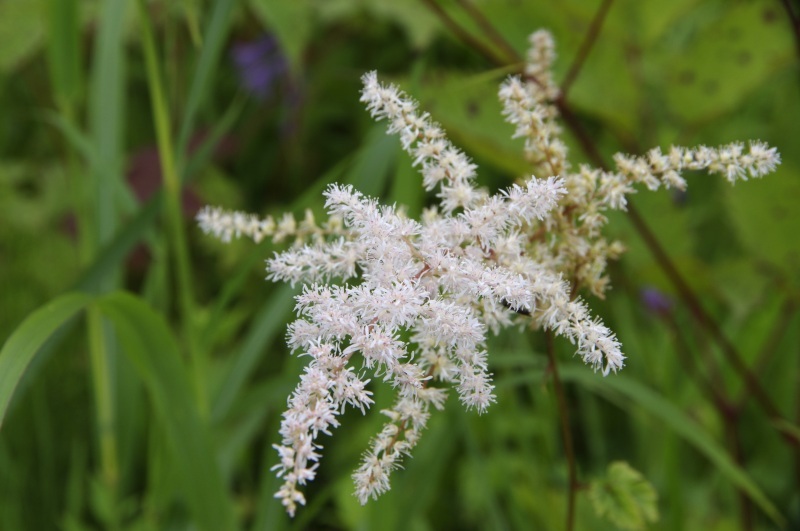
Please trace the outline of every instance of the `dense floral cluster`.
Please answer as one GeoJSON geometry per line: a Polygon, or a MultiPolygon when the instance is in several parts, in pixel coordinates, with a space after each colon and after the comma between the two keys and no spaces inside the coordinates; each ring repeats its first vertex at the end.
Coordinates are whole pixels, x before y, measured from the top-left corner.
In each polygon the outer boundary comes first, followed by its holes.
{"type": "Polygon", "coordinates": [[[448,384],[454,388],[464,406],[482,413],[495,399],[485,346],[486,335],[519,321],[567,337],[585,362],[606,375],[623,367],[624,358],[614,334],[591,312],[577,294],[581,288],[602,296],[607,286],[606,262],[622,253],[622,245],[605,241],[601,234],[606,209],[624,209],[633,185],[685,187],[680,171],[704,169],[732,180],[769,173],[780,160],[775,150],[755,141],[746,154],[741,143],[719,148],[653,150],[643,157],[615,156],[616,172],[606,172],[582,166],[572,173],[556,121],[558,114],[553,102],[559,92],[549,73],[555,50],[549,33],[540,31],[532,36],[525,79],[510,78],[499,89],[506,119],[515,126],[537,174],[493,195],[475,185],[476,166],[448,140],[442,128],[397,87],[380,83],[375,72],[364,75],[361,100],[375,119],[388,121],[388,133],[396,134],[422,175],[423,187],[436,191],[439,206],[426,210],[419,221],[407,218],[397,207],[383,205],[348,186],[331,185],[324,194],[330,219],[320,227],[309,214],[299,225],[289,216],[277,222],[208,207],[197,216],[202,229],[225,240],[245,234],[255,239],[295,237],[296,245],[268,260],[268,279],[305,285],[297,300],[298,319],[289,326],[288,345],[310,358],[283,416],[277,473],[285,481],[277,495],[292,516],[305,499],[299,487],[314,479],[320,456],[319,433],[329,435],[339,424],[338,417],[348,405],[364,412],[373,404],[366,374],[389,383],[396,391],[396,402],[382,413],[388,418],[384,428],[373,440],[353,478],[361,503],[388,490],[390,473],[416,444],[433,408],[443,408],[448,384]]]}
{"type": "Polygon", "coordinates": [[[653,148],[644,156],[614,155],[616,171],[608,172],[583,165],[573,172],[567,159],[567,149],[560,137],[561,130],[557,122],[558,112],[555,102],[560,93],[549,71],[555,57],[553,40],[549,32],[540,30],[531,35],[528,61],[523,78],[511,77],[502,84],[499,93],[505,119],[515,127],[514,137],[525,138],[524,151],[537,176],[560,175],[567,193],[543,223],[526,231],[532,236],[532,244],[525,251],[549,270],[559,273],[570,281],[574,294],[584,288],[601,298],[608,287],[608,279],[605,273],[608,260],[616,259],[625,249],[621,242],[607,242],[600,231],[607,221],[603,213],[607,209],[625,210],[629,194],[635,193],[634,184],[643,184],[652,191],[664,186],[683,190],[687,185],[681,174],[685,170],[701,170],[724,175],[731,183],[749,177],[760,177],[774,170],[781,160],[775,149],[757,141],[751,142],[748,152],[739,142],[718,148],[700,147],[692,149],[674,146],[665,154],[658,148],[653,148]]]}

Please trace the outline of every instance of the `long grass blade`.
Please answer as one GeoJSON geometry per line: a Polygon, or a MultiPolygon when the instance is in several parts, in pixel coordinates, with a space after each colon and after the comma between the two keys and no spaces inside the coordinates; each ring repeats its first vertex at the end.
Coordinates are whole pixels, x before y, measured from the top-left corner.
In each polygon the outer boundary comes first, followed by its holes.
{"type": "Polygon", "coordinates": [[[26,370],[44,343],[63,325],[85,307],[91,299],[90,295],[79,293],[68,293],[53,300],[28,316],[11,335],[5,343],[0,353],[0,429],[2,429],[3,422],[10,403],[16,389],[26,370]]]}
{"type": "Polygon", "coordinates": [[[177,147],[179,157],[179,168],[183,167],[180,161],[187,148],[201,104],[209,90],[218,61],[229,30],[232,9],[238,3],[233,0],[217,0],[214,4],[211,14],[203,33],[204,37],[203,44],[192,79],[179,133],[177,147]]]}
{"type": "Polygon", "coordinates": [[[98,304],[104,315],[112,320],[124,351],[131,361],[143,382],[155,409],[160,426],[169,441],[172,458],[180,475],[182,489],[197,526],[210,531],[235,529],[234,512],[217,463],[216,453],[208,427],[202,421],[193,399],[192,387],[177,344],[164,319],[139,298],[125,292],[117,292],[102,299],[98,304]]]}

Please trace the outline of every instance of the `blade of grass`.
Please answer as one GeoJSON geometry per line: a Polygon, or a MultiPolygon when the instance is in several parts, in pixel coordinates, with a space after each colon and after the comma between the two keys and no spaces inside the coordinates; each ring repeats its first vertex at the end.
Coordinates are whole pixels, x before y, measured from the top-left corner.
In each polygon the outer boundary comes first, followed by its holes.
{"type": "Polygon", "coordinates": [[[193,324],[193,317],[196,313],[194,300],[192,275],[182,213],[181,183],[176,165],[170,125],[170,118],[163,86],[160,63],[156,49],[155,39],[145,1],[138,1],[148,84],[151,98],[151,105],[165,192],[165,216],[167,220],[175,265],[174,273],[177,285],[183,338],[188,346],[193,368],[195,393],[201,412],[205,413],[208,406],[208,399],[206,395],[206,378],[208,361],[203,350],[198,342],[198,335],[193,324]]]}
{"type": "Polygon", "coordinates": [[[183,7],[185,20],[188,32],[191,38],[193,45],[197,48],[201,47],[202,41],[198,21],[198,15],[199,7],[196,2],[183,2],[183,7]]]}
{"type": "Polygon", "coordinates": [[[127,4],[126,0],[106,0],[103,4],[93,62],[89,111],[90,135],[96,157],[92,168],[95,222],[94,248],[110,239],[116,230],[117,218],[115,210],[114,191],[122,182],[122,137],[124,129],[124,77],[126,62],[124,50],[124,23],[127,4]]]}
{"type": "Polygon", "coordinates": [[[81,91],[80,59],[79,46],[80,35],[79,14],[78,10],[79,4],[77,0],[63,0],[58,2],[48,2],[44,4],[47,14],[48,29],[47,34],[47,46],[48,66],[50,73],[51,84],[57,104],[68,117],[72,117],[81,91]]]}
{"type": "MultiPolygon", "coordinates": [[[[116,354],[115,345],[115,337],[95,306],[87,309],[87,324],[90,360],[100,454],[101,474],[104,489],[107,493],[107,498],[111,500],[110,508],[117,508],[117,491],[119,478],[118,445],[116,426],[115,384],[113,368],[116,354]]],[[[109,513],[107,525],[114,529],[120,528],[119,515],[113,510],[109,513]]]]}
{"type": "Polygon", "coordinates": [[[120,266],[133,248],[143,239],[146,232],[156,219],[162,203],[162,193],[158,192],[122,227],[118,234],[97,253],[94,260],[83,272],[75,283],[72,289],[100,294],[103,286],[113,274],[116,268],[120,266]]]}
{"type": "Polygon", "coordinates": [[[193,152],[189,155],[181,176],[181,181],[185,183],[197,172],[199,168],[206,166],[213,155],[215,149],[223,138],[233,127],[236,122],[241,116],[247,105],[247,99],[240,95],[233,100],[221,118],[216,120],[208,135],[204,138],[193,152]]]}
{"type": "Polygon", "coordinates": [[[298,290],[285,284],[276,291],[255,317],[249,332],[230,369],[218,389],[213,401],[212,412],[212,419],[219,422],[226,416],[247,380],[254,370],[265,349],[275,338],[279,333],[283,332],[287,316],[294,305],[294,296],[298,290]]]}
{"type": "Polygon", "coordinates": [[[199,109],[207,92],[212,85],[211,80],[216,69],[223,46],[229,30],[232,9],[238,3],[233,0],[217,0],[214,4],[211,14],[203,33],[204,40],[191,83],[177,141],[178,167],[181,171],[184,166],[183,160],[199,109]]]}
{"type": "Polygon", "coordinates": [[[377,124],[370,130],[356,156],[353,167],[348,173],[347,182],[353,185],[358,190],[366,195],[375,197],[380,196],[383,192],[391,170],[394,165],[401,148],[395,137],[387,134],[383,124],[377,124]]]}
{"type": "MultiPolygon", "coordinates": [[[[95,257],[98,249],[110,241],[117,229],[118,214],[116,209],[115,192],[124,186],[122,166],[122,149],[124,130],[125,93],[124,88],[126,57],[124,46],[124,25],[127,3],[123,0],[107,0],[102,4],[97,37],[93,52],[89,105],[89,122],[91,151],[95,156],[89,159],[91,178],[86,184],[86,191],[80,195],[90,205],[76,205],[79,210],[87,207],[92,221],[81,228],[87,231],[80,235],[82,248],[90,261],[95,257]]],[[[95,397],[100,457],[100,474],[116,509],[118,469],[113,374],[115,351],[113,337],[109,336],[102,319],[94,309],[88,311],[87,326],[92,382],[95,397]]],[[[98,285],[98,292],[110,291],[118,282],[119,273],[105,276],[98,285]]],[[[108,524],[112,528],[118,527],[119,515],[114,511],[108,524]]]]}
{"type": "Polygon", "coordinates": [[[0,351],[0,429],[2,429],[3,421],[14,393],[27,368],[46,341],[62,326],[86,306],[91,299],[90,295],[79,293],[68,293],[53,300],[31,314],[23,321],[9,337],[0,351]]]}
{"type": "Polygon", "coordinates": [[[275,408],[281,408],[294,386],[293,382],[283,380],[278,375],[268,380],[264,381],[245,390],[241,399],[237,401],[237,407],[232,411],[221,432],[222,434],[218,441],[221,468],[225,478],[232,478],[237,470],[241,456],[247,452],[249,446],[263,434],[265,421],[269,416],[279,412],[275,408]]]}
{"type": "MultiPolygon", "coordinates": [[[[159,191],[150,198],[120,230],[115,236],[113,240],[104,246],[97,254],[92,264],[86,268],[74,286],[74,290],[97,292],[107,276],[121,263],[136,244],[140,242],[157,217],[162,205],[163,192],[159,191]]],[[[190,159],[188,175],[192,173],[192,169],[207,164],[215,148],[226,132],[230,130],[243,107],[241,101],[235,101],[230,107],[221,120],[217,123],[208,136],[200,145],[190,159]]],[[[77,130],[72,131],[77,134],[76,141],[82,138],[77,130]]],[[[91,149],[91,145],[85,144],[87,151],[91,149]]],[[[183,181],[187,180],[185,173],[183,181]]]]}
{"type": "Polygon", "coordinates": [[[139,298],[125,292],[116,292],[98,301],[97,306],[113,323],[128,356],[142,380],[155,409],[157,416],[171,446],[172,458],[180,474],[183,492],[197,526],[211,531],[236,529],[233,508],[219,469],[210,431],[202,421],[193,399],[192,385],[182,362],[178,346],[164,319],[139,298]]]}

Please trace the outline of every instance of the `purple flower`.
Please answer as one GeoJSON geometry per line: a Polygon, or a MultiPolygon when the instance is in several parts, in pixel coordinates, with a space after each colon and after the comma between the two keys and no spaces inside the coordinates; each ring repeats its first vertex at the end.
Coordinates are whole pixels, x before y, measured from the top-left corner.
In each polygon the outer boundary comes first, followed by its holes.
{"type": "Polygon", "coordinates": [[[662,315],[668,314],[672,310],[673,302],[671,298],[656,288],[651,286],[641,288],[640,293],[640,298],[642,303],[650,312],[662,315]]]}
{"type": "Polygon", "coordinates": [[[238,43],[231,49],[231,56],[237,68],[242,86],[245,90],[262,101],[269,95],[274,84],[287,71],[287,62],[279,47],[275,38],[270,35],[265,35],[255,41],[238,43]]]}

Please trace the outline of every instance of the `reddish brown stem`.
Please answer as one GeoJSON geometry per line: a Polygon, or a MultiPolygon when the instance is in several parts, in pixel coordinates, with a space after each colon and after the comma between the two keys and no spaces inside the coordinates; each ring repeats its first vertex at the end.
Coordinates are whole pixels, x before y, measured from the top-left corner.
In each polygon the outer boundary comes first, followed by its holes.
{"type": "Polygon", "coordinates": [[[519,54],[502,35],[499,31],[497,31],[480,10],[479,10],[468,0],[456,0],[462,8],[473,20],[490,40],[507,55],[510,62],[515,63],[521,62],[522,58],[519,54]]]}
{"type": "Polygon", "coordinates": [[[564,79],[561,84],[561,93],[565,97],[578,75],[589,53],[594,45],[606,16],[612,4],[613,0],[604,0],[593,18],[585,37],[564,79]]]}
{"type": "Polygon", "coordinates": [[[441,20],[443,24],[455,34],[458,38],[483,55],[494,64],[501,65],[505,65],[506,61],[501,57],[491,48],[487,46],[480,40],[475,37],[468,32],[460,25],[434,0],[422,0],[423,3],[441,20]]]}
{"type": "MultiPolygon", "coordinates": [[[[746,365],[735,347],[725,335],[717,324],[705,310],[700,301],[679,272],[637,210],[633,205],[628,205],[629,218],[662,269],[676,289],[681,298],[701,327],[707,331],[720,347],[728,362],[740,376],[751,393],[768,416],[774,420],[783,418],[779,411],[761,385],[746,365]]],[[[796,447],[800,442],[796,438],[787,436],[788,440],[796,447]]]]}
{"type": "Polygon", "coordinates": [[[780,0],[787,14],[795,39],[795,43],[799,57],[800,55],[800,14],[790,1],[791,0],[780,0]]]}
{"type": "Polygon", "coordinates": [[[547,330],[546,337],[546,348],[549,359],[549,368],[552,376],[561,426],[564,450],[568,468],[568,501],[566,521],[566,531],[574,530],[575,508],[575,499],[578,488],[577,471],[573,441],[570,428],[569,414],[565,392],[559,376],[553,341],[553,333],[547,330]]]}
{"type": "MultiPolygon", "coordinates": [[[[758,356],[752,366],[751,372],[757,374],[761,373],[768,360],[777,350],[780,342],[788,329],[789,325],[794,317],[798,305],[798,301],[793,299],[788,299],[782,306],[779,318],[766,340],[760,351],[758,356]]],[[[750,395],[749,388],[745,388],[740,395],[737,402],[739,407],[743,407],[750,395]]]]}

